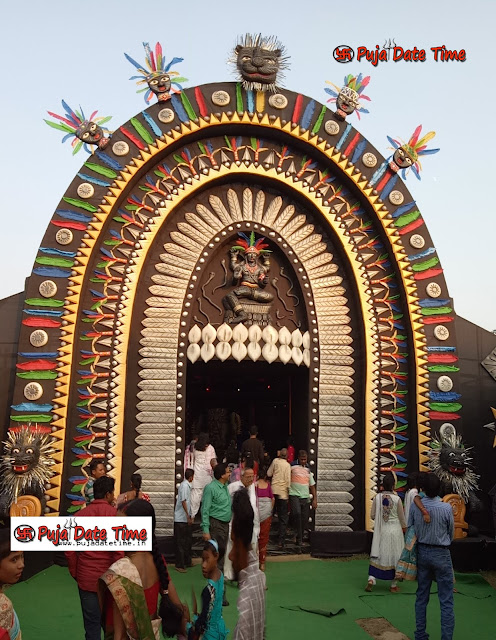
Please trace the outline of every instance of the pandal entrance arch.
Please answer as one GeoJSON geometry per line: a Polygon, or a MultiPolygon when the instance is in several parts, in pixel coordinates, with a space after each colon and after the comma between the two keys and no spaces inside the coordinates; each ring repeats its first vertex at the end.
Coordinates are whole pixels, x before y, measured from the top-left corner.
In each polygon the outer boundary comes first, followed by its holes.
{"type": "MultiPolygon", "coordinates": [[[[394,470],[400,479],[423,463],[432,421],[450,419],[440,403],[429,403],[429,390],[441,389],[435,355],[455,348],[455,337],[449,323],[453,315],[439,261],[413,198],[385,160],[355,128],[313,99],[282,89],[270,95],[232,82],[194,87],[147,108],[113,133],[110,143],[94,153],[72,182],[48,226],[26,292],[27,319],[21,327],[19,369],[37,383],[37,399],[53,403],[46,413],[53,439],[54,474],[45,490],[46,515],[77,512],[82,506],[79,490],[91,457],[102,457],[119,487],[137,469],[156,508],[160,535],[172,532],[175,489],[181,478],[188,406],[187,381],[196,368],[246,367],[304,369],[299,434],[316,476],[319,506],[315,514],[316,530],[343,533],[370,529],[371,499],[385,470],[394,470]],[[239,297],[246,317],[234,325],[222,301],[234,288],[229,264],[231,247],[253,232],[255,240],[264,237],[271,254],[265,291],[273,295],[269,305],[239,297]],[[38,350],[54,376],[39,376],[40,367],[30,367],[38,350]],[[48,280],[55,286],[41,306],[38,295],[48,280]],[[39,306],[35,324],[29,312],[39,306]]],[[[21,404],[29,396],[25,376],[16,383],[12,427],[31,418],[21,404]]],[[[456,372],[450,374],[450,386],[456,385],[456,372]]]]}

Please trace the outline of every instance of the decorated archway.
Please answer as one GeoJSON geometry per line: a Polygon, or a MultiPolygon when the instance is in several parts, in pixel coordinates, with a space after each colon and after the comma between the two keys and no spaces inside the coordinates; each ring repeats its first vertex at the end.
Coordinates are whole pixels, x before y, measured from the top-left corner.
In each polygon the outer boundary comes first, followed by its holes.
{"type": "Polygon", "coordinates": [[[28,422],[51,425],[56,472],[45,489],[46,515],[77,511],[84,503],[80,492],[90,458],[101,457],[118,484],[139,469],[158,512],[160,534],[171,533],[176,483],[181,479],[188,407],[187,378],[197,363],[269,365],[307,369],[305,443],[317,480],[319,507],[314,517],[317,530],[343,532],[370,529],[370,502],[383,472],[393,469],[401,483],[406,474],[422,465],[432,425],[457,418],[455,336],[450,324],[454,316],[437,254],[412,196],[389,164],[351,125],[311,98],[289,91],[267,94],[232,82],[190,88],[146,109],[114,132],[110,141],[86,161],[59,204],[45,234],[28,285],[11,427],[28,422]],[[266,289],[271,301],[241,302],[243,321],[232,323],[234,308],[222,304],[233,289],[229,263],[231,246],[253,233],[253,242],[262,237],[271,253],[266,289]]]}

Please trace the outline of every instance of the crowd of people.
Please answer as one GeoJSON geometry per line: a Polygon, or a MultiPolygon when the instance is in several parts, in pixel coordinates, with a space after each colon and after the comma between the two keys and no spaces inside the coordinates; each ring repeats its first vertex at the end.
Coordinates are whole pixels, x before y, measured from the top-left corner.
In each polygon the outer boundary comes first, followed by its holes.
{"type": "MultiPolygon", "coordinates": [[[[91,550],[66,553],[70,573],[77,583],[85,631],[86,640],[100,640],[102,631],[106,640],[131,638],[158,639],[162,635],[187,640],[225,640],[229,632],[223,618],[223,606],[228,606],[224,580],[238,581],[238,619],[231,637],[235,640],[265,640],[266,555],[273,513],[278,516],[278,548],[285,549],[289,515],[295,528],[297,549],[301,552],[301,546],[309,518],[309,508],[317,509],[315,480],[307,462],[307,453],[301,449],[297,458],[285,447],[269,465],[254,426],[249,439],[243,443],[239,461],[218,461],[206,434],[201,434],[186,449],[184,479],[179,486],[174,514],[174,535],[176,546],[175,570],[184,574],[192,564],[192,527],[196,514],[200,513],[203,544],[201,567],[206,583],[198,603],[194,597],[192,611],[179,597],[155,537],[155,512],[148,495],[142,492],[140,474],[132,474],[129,490],[114,497],[114,479],[107,476],[101,462],[93,460],[89,466],[90,477],[84,491],[87,505],[78,516],[152,516],[152,552],[132,549],[128,552],[91,550]]],[[[375,523],[366,591],[372,591],[378,580],[390,580],[392,593],[399,591],[402,580],[417,580],[415,640],[427,640],[426,611],[432,581],[436,579],[441,610],[442,640],[452,640],[454,625],[453,595],[454,577],[449,548],[454,534],[453,514],[450,506],[439,499],[440,481],[434,474],[411,474],[404,503],[396,492],[394,474],[387,473],[372,504],[371,516],[375,523]]],[[[9,523],[5,520],[0,526],[0,640],[20,640],[20,624],[11,603],[4,593],[4,587],[20,580],[24,564],[22,553],[11,551],[9,523]]]]}

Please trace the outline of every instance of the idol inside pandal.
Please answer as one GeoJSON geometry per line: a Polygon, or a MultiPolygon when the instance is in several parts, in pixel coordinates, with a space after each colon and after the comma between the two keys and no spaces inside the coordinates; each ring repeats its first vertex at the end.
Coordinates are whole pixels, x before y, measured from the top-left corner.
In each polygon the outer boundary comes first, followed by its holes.
{"type": "Polygon", "coordinates": [[[245,321],[248,316],[239,300],[244,299],[266,304],[272,302],[274,295],[264,290],[268,282],[268,273],[270,265],[268,245],[264,243],[265,237],[255,239],[255,232],[251,233],[249,237],[240,232],[238,244],[231,248],[230,266],[233,273],[233,280],[237,285],[232,292],[226,295],[223,300],[226,313],[225,321],[231,324],[237,324],[245,321]]]}
{"type": "Polygon", "coordinates": [[[238,79],[246,90],[275,91],[282,78],[281,71],[286,68],[288,58],[284,56],[284,46],[273,36],[266,37],[259,34],[245,34],[240,40],[235,48],[230,60],[235,64],[239,75],[238,79]]]}
{"type": "Polygon", "coordinates": [[[127,54],[124,54],[126,58],[138,71],[140,75],[131,77],[130,80],[137,80],[137,86],[146,84],[148,88],[144,88],[138,89],[138,93],[145,92],[144,101],[149,103],[155,94],[159,102],[169,101],[172,92],[178,93],[183,90],[181,83],[188,79],[180,77],[178,71],[171,71],[171,67],[178,63],[182,62],[183,58],[173,58],[168,63],[163,55],[162,47],[160,43],[156,43],[154,52],[148,43],[142,43],[145,50],[145,64],[143,65],[137,62],[127,54]]]}
{"type": "Polygon", "coordinates": [[[371,100],[368,96],[364,95],[363,91],[370,81],[370,76],[364,77],[360,73],[357,77],[350,74],[344,77],[344,86],[340,89],[330,81],[325,81],[334,88],[332,89],[327,87],[323,90],[332,97],[328,99],[328,102],[335,102],[337,107],[336,114],[336,118],[344,121],[348,115],[352,115],[355,111],[360,120],[360,113],[370,113],[360,104],[360,100],[371,100]]]}

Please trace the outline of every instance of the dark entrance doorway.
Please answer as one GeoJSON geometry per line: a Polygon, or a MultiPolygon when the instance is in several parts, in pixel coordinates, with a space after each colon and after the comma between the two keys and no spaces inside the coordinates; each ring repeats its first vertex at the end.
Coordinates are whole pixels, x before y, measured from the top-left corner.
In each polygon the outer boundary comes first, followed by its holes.
{"type": "Polygon", "coordinates": [[[188,366],[186,397],[186,442],[190,442],[193,436],[201,431],[207,431],[216,450],[218,459],[222,460],[232,439],[240,450],[243,440],[247,439],[250,426],[256,424],[259,429],[259,435],[270,458],[274,457],[278,449],[285,446],[288,438],[293,436],[296,448],[308,446],[308,368],[289,364],[258,362],[213,361],[208,363],[196,363],[188,366]]]}

